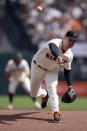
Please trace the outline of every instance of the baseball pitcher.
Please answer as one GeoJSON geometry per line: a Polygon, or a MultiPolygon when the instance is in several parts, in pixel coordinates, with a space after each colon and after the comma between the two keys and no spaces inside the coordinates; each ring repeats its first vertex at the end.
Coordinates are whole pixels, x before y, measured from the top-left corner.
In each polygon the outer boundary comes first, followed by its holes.
{"type": "Polygon", "coordinates": [[[72,31],[68,31],[65,35],[64,39],[58,39],[58,38],[48,41],[46,45],[35,54],[32,60],[31,69],[31,77],[30,88],[31,96],[34,97],[42,97],[41,105],[43,109],[44,108],[47,106],[48,99],[48,97],[51,105],[54,118],[53,122],[61,122],[60,116],[59,105],[59,101],[56,89],[58,82],[58,76],[59,68],[62,66],[64,69],[64,73],[68,86],[71,90],[72,86],[71,79],[71,64],[73,59],[73,55],[70,49],[71,48],[72,48],[75,43],[77,36],[76,32],[72,31]],[[43,89],[41,89],[41,84],[44,79],[47,89],[47,91],[43,89]]]}

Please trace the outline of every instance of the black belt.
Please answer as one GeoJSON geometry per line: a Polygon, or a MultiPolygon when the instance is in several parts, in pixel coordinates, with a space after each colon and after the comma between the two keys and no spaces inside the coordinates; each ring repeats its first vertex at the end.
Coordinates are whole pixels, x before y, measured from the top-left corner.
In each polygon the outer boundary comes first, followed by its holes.
{"type": "Polygon", "coordinates": [[[35,64],[40,68],[46,71],[48,70],[44,68],[39,65],[36,64],[38,63],[34,60],[33,59],[34,64],[35,64]]]}

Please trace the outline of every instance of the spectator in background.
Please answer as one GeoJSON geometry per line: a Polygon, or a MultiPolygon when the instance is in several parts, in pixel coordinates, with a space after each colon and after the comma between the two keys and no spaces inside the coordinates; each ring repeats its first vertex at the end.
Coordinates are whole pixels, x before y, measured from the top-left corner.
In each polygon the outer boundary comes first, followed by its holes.
{"type": "MultiPolygon", "coordinates": [[[[52,0],[15,0],[14,1],[18,2],[20,6],[19,7],[21,8],[15,8],[15,16],[19,19],[22,24],[23,27],[25,31],[25,35],[26,33],[28,37],[31,37],[31,40],[32,46],[37,47],[38,43],[41,41],[48,41],[49,37],[50,37],[50,33],[48,33],[48,34],[45,32],[51,32],[51,35],[55,35],[55,37],[63,37],[62,35],[66,33],[69,30],[74,30],[80,34],[79,40],[82,41],[86,41],[87,39],[86,34],[87,36],[87,32],[84,25],[84,20],[86,19],[87,13],[87,1],[85,0],[84,1],[80,0],[80,2],[75,0],[71,1],[71,0],[67,2],[67,0],[58,1],[52,0]],[[37,11],[36,7],[39,5],[40,3],[40,6],[43,6],[43,10],[41,13],[37,11]],[[31,26],[31,22],[32,24],[34,26],[31,26]],[[47,35],[43,35],[46,33],[47,35]]],[[[12,3],[14,3],[13,0],[7,0],[10,1],[12,3]]],[[[16,6],[15,3],[14,6],[16,6]]]]}
{"type": "MultiPolygon", "coordinates": [[[[30,74],[30,70],[29,66],[27,62],[23,57],[22,59],[22,55],[19,53],[17,53],[15,57],[13,59],[9,60],[6,66],[5,71],[5,75],[8,80],[9,85],[8,86],[9,102],[8,109],[13,109],[13,98],[17,87],[20,85],[25,89],[26,93],[28,93],[30,97],[30,80],[29,78],[30,74]]],[[[36,98],[30,98],[32,99],[34,103],[36,108],[40,109],[41,107],[39,103],[38,102],[37,100],[36,102],[36,98]]]]}

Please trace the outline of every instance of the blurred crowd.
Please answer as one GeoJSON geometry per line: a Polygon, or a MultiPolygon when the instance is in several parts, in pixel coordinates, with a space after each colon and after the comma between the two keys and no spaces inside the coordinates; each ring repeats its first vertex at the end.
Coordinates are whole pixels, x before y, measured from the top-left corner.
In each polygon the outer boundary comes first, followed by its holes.
{"type": "Polygon", "coordinates": [[[64,34],[69,30],[71,29],[76,31],[79,34],[78,41],[87,41],[87,1],[85,0],[6,0],[10,2],[10,6],[14,12],[15,16],[20,20],[25,31],[28,36],[32,38],[32,44],[42,43],[52,38],[58,37],[63,38],[64,34]],[[43,7],[43,11],[41,12],[40,12],[35,8],[39,5],[43,7]]]}

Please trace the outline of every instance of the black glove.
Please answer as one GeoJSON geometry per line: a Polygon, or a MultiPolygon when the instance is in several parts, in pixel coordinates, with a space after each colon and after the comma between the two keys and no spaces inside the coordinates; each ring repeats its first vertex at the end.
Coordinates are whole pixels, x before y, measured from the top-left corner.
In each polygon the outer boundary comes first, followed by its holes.
{"type": "Polygon", "coordinates": [[[67,91],[62,97],[61,101],[65,103],[70,103],[74,102],[77,96],[76,93],[72,87],[70,87],[67,91]]]}

